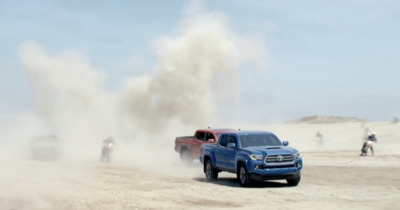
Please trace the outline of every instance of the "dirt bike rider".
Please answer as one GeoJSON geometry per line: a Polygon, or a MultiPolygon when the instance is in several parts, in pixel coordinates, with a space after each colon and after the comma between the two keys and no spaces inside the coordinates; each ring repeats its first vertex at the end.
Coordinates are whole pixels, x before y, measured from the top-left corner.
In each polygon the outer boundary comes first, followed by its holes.
{"type": "Polygon", "coordinates": [[[115,143],[115,142],[111,136],[107,138],[102,141],[103,143],[102,151],[101,156],[101,160],[104,160],[106,157],[108,151],[108,153],[109,157],[112,153],[113,146],[115,143]]]}
{"type": "Polygon", "coordinates": [[[323,139],[323,135],[319,132],[317,132],[315,136],[316,137],[318,138],[318,142],[317,142],[319,146],[323,146],[323,142],[324,144],[323,139]]]}
{"type": "Polygon", "coordinates": [[[371,154],[374,155],[374,152],[372,144],[377,142],[377,139],[375,135],[376,135],[376,132],[371,132],[371,133],[366,139],[362,146],[361,151],[360,157],[361,156],[366,156],[369,148],[371,150],[371,154]]]}

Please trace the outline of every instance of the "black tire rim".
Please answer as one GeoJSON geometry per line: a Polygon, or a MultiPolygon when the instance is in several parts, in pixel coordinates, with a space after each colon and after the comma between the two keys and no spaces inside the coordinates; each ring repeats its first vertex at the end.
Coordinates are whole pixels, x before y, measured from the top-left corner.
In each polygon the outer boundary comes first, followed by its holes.
{"type": "Polygon", "coordinates": [[[207,179],[211,179],[211,166],[210,161],[208,161],[206,167],[206,175],[207,179]]]}
{"type": "Polygon", "coordinates": [[[240,179],[240,182],[243,184],[245,184],[247,180],[247,176],[245,168],[242,166],[240,169],[240,177],[239,175],[240,179]]]}

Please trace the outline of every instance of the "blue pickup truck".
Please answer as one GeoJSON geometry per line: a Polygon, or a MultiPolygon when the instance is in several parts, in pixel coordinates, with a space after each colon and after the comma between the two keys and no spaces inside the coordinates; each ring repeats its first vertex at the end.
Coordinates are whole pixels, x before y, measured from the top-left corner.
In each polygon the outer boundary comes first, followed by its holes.
{"type": "Polygon", "coordinates": [[[289,185],[295,186],[300,182],[302,165],[302,159],[298,150],[287,146],[290,142],[286,141],[281,142],[273,133],[264,131],[230,131],[221,135],[217,144],[203,144],[201,148],[201,155],[200,160],[203,165],[203,169],[206,176],[207,180],[212,181],[217,179],[219,172],[224,171],[238,174],[237,178],[240,184],[245,187],[250,185],[253,180],[260,181],[269,180],[286,179],[289,185]]]}

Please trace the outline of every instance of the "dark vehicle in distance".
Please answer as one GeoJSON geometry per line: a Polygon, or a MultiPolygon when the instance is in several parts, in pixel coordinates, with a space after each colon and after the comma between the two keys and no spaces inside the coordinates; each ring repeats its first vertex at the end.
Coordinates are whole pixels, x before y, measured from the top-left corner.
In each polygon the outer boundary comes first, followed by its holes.
{"type": "Polygon", "coordinates": [[[37,160],[46,160],[44,161],[58,160],[62,157],[63,153],[62,146],[62,142],[54,135],[48,135],[44,136],[38,136],[34,137],[30,144],[31,158],[37,160]]]}

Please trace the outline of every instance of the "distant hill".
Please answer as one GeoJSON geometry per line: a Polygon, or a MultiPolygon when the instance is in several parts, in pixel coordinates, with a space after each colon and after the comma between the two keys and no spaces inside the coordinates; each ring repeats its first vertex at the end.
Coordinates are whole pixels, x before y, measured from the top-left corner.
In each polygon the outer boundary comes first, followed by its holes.
{"type": "Polygon", "coordinates": [[[354,117],[350,117],[330,116],[320,116],[314,115],[316,116],[311,116],[305,117],[295,120],[286,123],[293,124],[330,124],[334,123],[353,122],[366,122],[367,120],[354,117]]]}

